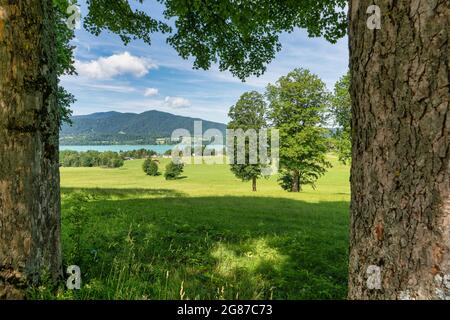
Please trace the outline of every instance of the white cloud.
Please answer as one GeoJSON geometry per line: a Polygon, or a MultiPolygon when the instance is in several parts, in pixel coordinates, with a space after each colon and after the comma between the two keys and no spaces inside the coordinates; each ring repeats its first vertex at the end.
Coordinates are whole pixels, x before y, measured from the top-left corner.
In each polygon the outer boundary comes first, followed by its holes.
{"type": "MultiPolygon", "coordinates": [[[[107,80],[103,80],[91,79],[84,77],[79,77],[75,75],[64,75],[60,77],[63,86],[71,89],[76,96],[80,95],[80,90],[82,93],[93,92],[100,93],[104,91],[122,94],[126,94],[135,92],[139,91],[131,83],[127,81],[107,80]]],[[[89,98],[92,99],[92,95],[89,93],[89,98]]]]}
{"type": "Polygon", "coordinates": [[[141,77],[148,74],[149,70],[157,68],[157,65],[152,62],[147,58],[134,56],[127,52],[120,54],[115,54],[108,57],[101,57],[96,60],[92,60],[88,62],[84,62],[77,60],[75,62],[75,66],[80,76],[97,79],[110,79],[119,75],[130,74],[136,77],[141,77]]]}
{"type": "Polygon", "coordinates": [[[158,95],[159,91],[157,88],[147,88],[144,93],[144,96],[149,97],[153,96],[158,95]]]}
{"type": "Polygon", "coordinates": [[[128,86],[113,85],[103,84],[99,84],[95,83],[93,84],[89,84],[89,88],[91,88],[105,91],[109,91],[119,93],[129,93],[134,92],[137,90],[135,88],[128,86]]]}
{"type": "Polygon", "coordinates": [[[164,101],[164,105],[167,107],[176,109],[179,108],[187,108],[191,106],[191,104],[189,100],[184,98],[178,97],[173,97],[167,96],[164,101]]]}

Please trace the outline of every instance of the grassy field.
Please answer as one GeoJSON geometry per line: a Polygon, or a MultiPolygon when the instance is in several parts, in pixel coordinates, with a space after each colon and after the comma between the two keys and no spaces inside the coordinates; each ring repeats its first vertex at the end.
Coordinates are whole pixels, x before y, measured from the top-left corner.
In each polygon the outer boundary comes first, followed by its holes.
{"type": "MultiPolygon", "coordinates": [[[[80,266],[83,278],[82,290],[76,291],[59,289],[58,298],[95,299],[340,299],[346,296],[347,266],[349,187],[349,169],[330,156],[334,166],[317,184],[317,191],[307,187],[299,194],[285,192],[278,185],[275,178],[258,180],[258,192],[251,192],[251,182],[242,182],[233,176],[227,165],[189,165],[185,167],[184,178],[167,182],[163,176],[155,177],[146,176],[141,169],[142,160],[126,161],[124,167],[117,169],[87,168],[61,168],[63,208],[63,249],[65,266],[75,264],[80,266]]],[[[48,287],[41,286],[30,293],[33,298],[55,298],[48,287]]],[[[164,168],[166,160],[159,167],[164,168]]]]}

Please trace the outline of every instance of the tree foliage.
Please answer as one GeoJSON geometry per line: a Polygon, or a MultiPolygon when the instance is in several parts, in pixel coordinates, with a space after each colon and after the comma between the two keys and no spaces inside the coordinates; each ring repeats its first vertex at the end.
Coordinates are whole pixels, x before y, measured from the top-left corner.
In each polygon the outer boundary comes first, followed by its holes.
{"type": "Polygon", "coordinates": [[[302,185],[311,185],[313,189],[316,189],[316,185],[315,183],[326,171],[328,165],[324,166],[316,165],[311,165],[307,166],[304,166],[302,171],[298,171],[298,175],[293,173],[295,172],[287,169],[282,169],[279,176],[278,181],[283,190],[290,191],[295,191],[296,186],[298,186],[298,191],[302,191],[302,185]]]}
{"type": "MultiPolygon", "coordinates": [[[[267,106],[263,95],[255,91],[243,93],[235,105],[230,108],[228,115],[231,120],[228,125],[228,129],[242,129],[244,132],[250,129],[254,129],[257,133],[260,129],[268,127],[265,118],[267,106]]],[[[231,170],[237,178],[247,181],[260,178],[262,174],[262,163],[252,164],[249,163],[249,140],[246,138],[245,145],[245,164],[238,164],[236,155],[237,151],[237,142],[234,141],[235,162],[230,165],[231,170]]]]}
{"type": "MultiPolygon", "coordinates": [[[[142,10],[137,9],[133,9],[131,5],[132,1],[124,0],[87,0],[88,14],[84,20],[84,28],[95,36],[101,35],[102,31],[107,30],[118,35],[126,45],[132,40],[140,39],[150,45],[151,43],[151,34],[157,32],[166,33],[171,32],[172,29],[166,21],[160,21],[151,17],[147,13],[142,10]]],[[[143,4],[144,0],[138,0],[136,2],[143,4]]]]}
{"type": "Polygon", "coordinates": [[[167,9],[165,12],[166,18],[175,18],[176,33],[169,36],[168,41],[179,53],[183,58],[194,57],[194,68],[209,69],[212,63],[217,63],[221,71],[228,70],[237,77],[243,79],[251,75],[261,75],[265,70],[265,65],[275,57],[276,52],[282,48],[277,35],[284,31],[291,31],[296,27],[306,28],[311,36],[323,36],[332,42],[345,34],[347,21],[344,11],[346,1],[338,0],[312,1],[293,1],[256,0],[238,1],[234,0],[212,1],[190,0],[162,0],[167,9]]]}
{"type": "Polygon", "coordinates": [[[345,74],[335,85],[334,92],[331,101],[331,112],[333,116],[336,128],[334,135],[334,142],[340,161],[347,163],[351,158],[351,99],[349,91],[350,85],[350,74],[345,74]]]}
{"type": "Polygon", "coordinates": [[[168,163],[165,169],[164,176],[166,180],[173,180],[179,178],[181,174],[182,174],[184,169],[184,165],[183,163],[177,164],[171,161],[171,162],[168,163]]]}
{"type": "Polygon", "coordinates": [[[159,174],[158,167],[158,163],[154,160],[150,159],[146,159],[143,164],[143,170],[147,175],[152,176],[158,176],[159,174]]]}
{"type": "MultiPolygon", "coordinates": [[[[194,68],[208,69],[216,63],[221,71],[228,70],[242,80],[251,75],[259,75],[263,73],[267,65],[281,48],[278,35],[284,31],[291,32],[297,27],[305,28],[311,37],[323,37],[332,42],[344,36],[347,29],[346,0],[323,0],[307,1],[289,0],[285,1],[271,0],[248,0],[244,1],[228,0],[217,1],[207,0],[158,0],[164,7],[164,19],[160,20],[154,18],[142,10],[134,9],[129,0],[87,0],[89,12],[84,21],[84,27],[95,36],[106,30],[118,34],[125,44],[134,39],[140,39],[151,45],[151,34],[157,32],[167,34],[167,42],[176,49],[180,56],[185,59],[192,57],[194,61],[194,68]]],[[[142,4],[144,0],[138,0],[142,4]]]]}
{"type": "Polygon", "coordinates": [[[325,84],[315,75],[304,69],[297,69],[282,77],[274,84],[267,87],[267,97],[269,101],[269,118],[274,126],[279,129],[280,137],[280,165],[283,171],[281,185],[286,187],[285,177],[292,177],[291,191],[299,191],[302,184],[313,184],[318,177],[325,173],[330,164],[326,159],[327,145],[326,129],[323,128],[326,119],[325,115],[328,107],[329,97],[325,84]]]}
{"type": "Polygon", "coordinates": [[[59,159],[60,164],[64,167],[95,167],[114,168],[123,167],[124,161],[118,153],[109,151],[105,152],[93,151],[80,152],[68,150],[64,151],[61,151],[59,155],[59,159]]]}
{"type": "Polygon", "coordinates": [[[74,65],[74,52],[75,46],[71,45],[71,41],[75,36],[74,31],[67,27],[66,22],[69,15],[67,13],[67,8],[77,1],[69,0],[53,0],[55,14],[54,15],[55,19],[54,23],[56,38],[57,66],[58,86],[56,94],[58,106],[60,111],[60,127],[63,122],[71,123],[69,118],[72,114],[70,107],[76,100],[73,94],[67,91],[60,83],[60,77],[63,75],[72,75],[77,74],[74,65]]]}

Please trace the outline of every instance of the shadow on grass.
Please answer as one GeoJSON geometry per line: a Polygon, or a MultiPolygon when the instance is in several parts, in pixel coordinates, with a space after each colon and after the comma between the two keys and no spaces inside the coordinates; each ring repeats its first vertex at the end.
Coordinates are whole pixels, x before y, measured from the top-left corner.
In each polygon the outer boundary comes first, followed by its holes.
{"type": "Polygon", "coordinates": [[[187,178],[187,176],[177,176],[179,177],[174,177],[169,179],[165,179],[171,181],[182,180],[187,178]]]}
{"type": "MultiPolygon", "coordinates": [[[[82,261],[67,261],[81,266],[90,289],[80,290],[78,298],[123,299],[139,299],[145,297],[157,299],[343,299],[346,295],[347,280],[348,214],[348,202],[326,202],[312,203],[282,198],[260,197],[184,197],[171,190],[125,189],[102,189],[101,195],[112,195],[121,199],[97,199],[88,203],[89,220],[84,229],[82,237],[83,256],[82,261]],[[149,199],[131,198],[141,192],[169,197],[149,199]]],[[[65,251],[70,250],[72,240],[64,236],[71,227],[65,221],[63,208],[63,245],[65,251]]],[[[74,190],[65,188],[66,193],[74,190]]]]}
{"type": "Polygon", "coordinates": [[[117,198],[129,198],[137,196],[142,197],[181,197],[186,195],[185,193],[171,189],[162,189],[140,188],[121,189],[117,188],[72,188],[65,187],[61,188],[61,194],[68,194],[74,192],[85,192],[95,197],[96,196],[108,198],[114,197],[117,198]]]}

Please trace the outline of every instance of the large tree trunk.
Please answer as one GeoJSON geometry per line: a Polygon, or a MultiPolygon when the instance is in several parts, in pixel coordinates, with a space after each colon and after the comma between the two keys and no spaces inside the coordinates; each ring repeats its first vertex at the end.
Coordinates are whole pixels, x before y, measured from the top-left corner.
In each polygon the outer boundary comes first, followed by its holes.
{"type": "Polygon", "coordinates": [[[353,120],[353,157],[351,173],[351,185],[352,189],[349,282],[349,299],[441,299],[450,298],[450,138],[450,113],[449,109],[450,89],[450,62],[449,57],[450,13],[449,0],[417,1],[412,0],[374,1],[381,7],[381,30],[370,30],[366,23],[369,16],[366,12],[374,0],[352,0],[350,6],[350,58],[352,83],[351,88],[353,120]]]}
{"type": "Polygon", "coordinates": [[[37,283],[43,274],[50,275],[54,279],[61,274],[60,233],[60,201],[58,155],[58,142],[59,120],[55,91],[57,85],[54,42],[51,19],[51,0],[19,0],[15,1],[0,0],[0,298],[23,298],[25,288],[32,283],[37,283]]]}

